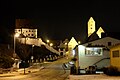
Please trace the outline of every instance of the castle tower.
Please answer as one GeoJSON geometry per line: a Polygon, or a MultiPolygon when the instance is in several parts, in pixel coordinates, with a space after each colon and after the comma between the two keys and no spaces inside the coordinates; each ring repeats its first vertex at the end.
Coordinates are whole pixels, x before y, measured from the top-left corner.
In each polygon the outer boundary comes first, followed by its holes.
{"type": "Polygon", "coordinates": [[[93,18],[91,16],[88,22],[88,37],[93,33],[96,31],[95,26],[95,22],[93,18]]]}

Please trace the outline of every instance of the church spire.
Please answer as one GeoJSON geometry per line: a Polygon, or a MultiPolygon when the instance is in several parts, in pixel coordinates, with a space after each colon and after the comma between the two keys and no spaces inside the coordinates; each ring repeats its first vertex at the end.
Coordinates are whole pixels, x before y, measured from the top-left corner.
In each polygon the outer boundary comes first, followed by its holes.
{"type": "Polygon", "coordinates": [[[103,27],[100,27],[97,32],[97,34],[99,37],[100,39],[101,37],[101,33],[105,33],[103,29],[101,28],[103,27]]]}
{"type": "Polygon", "coordinates": [[[96,31],[95,26],[95,22],[93,18],[91,16],[88,22],[88,37],[93,33],[96,31]]]}

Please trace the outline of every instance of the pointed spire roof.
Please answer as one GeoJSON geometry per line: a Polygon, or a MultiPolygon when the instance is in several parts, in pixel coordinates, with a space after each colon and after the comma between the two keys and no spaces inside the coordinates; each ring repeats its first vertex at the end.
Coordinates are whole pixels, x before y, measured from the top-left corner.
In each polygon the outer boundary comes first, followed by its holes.
{"type": "Polygon", "coordinates": [[[103,29],[101,28],[103,27],[100,27],[97,32],[97,34],[99,37],[100,39],[101,37],[101,33],[105,33],[103,29]]]}
{"type": "Polygon", "coordinates": [[[104,32],[105,31],[101,28],[103,27],[100,27],[97,32],[100,31],[100,32],[104,32]]]}
{"type": "Polygon", "coordinates": [[[90,17],[89,21],[94,21],[93,17],[90,17]]]}

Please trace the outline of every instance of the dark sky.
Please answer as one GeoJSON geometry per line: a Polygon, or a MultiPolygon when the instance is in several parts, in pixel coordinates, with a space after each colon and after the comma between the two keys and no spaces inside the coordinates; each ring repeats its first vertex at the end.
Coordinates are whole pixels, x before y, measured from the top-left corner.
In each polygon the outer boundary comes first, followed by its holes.
{"type": "Polygon", "coordinates": [[[86,34],[87,22],[91,16],[93,17],[96,22],[96,26],[97,28],[101,27],[107,32],[119,32],[120,9],[119,2],[115,2],[112,0],[89,0],[48,0],[0,0],[0,25],[1,27],[5,27],[9,30],[7,31],[11,31],[14,29],[15,23],[14,23],[16,18],[20,18],[24,19],[25,18],[29,19],[38,27],[40,36],[45,39],[46,38],[63,40],[66,38],[70,39],[73,35],[76,39],[82,40],[85,38],[86,34]]]}

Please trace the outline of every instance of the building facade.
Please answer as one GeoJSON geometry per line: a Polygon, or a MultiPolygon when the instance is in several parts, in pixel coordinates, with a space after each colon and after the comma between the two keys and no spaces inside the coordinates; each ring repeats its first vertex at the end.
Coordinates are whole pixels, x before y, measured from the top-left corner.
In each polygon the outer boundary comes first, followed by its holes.
{"type": "Polygon", "coordinates": [[[120,70],[120,44],[116,44],[118,45],[115,45],[110,48],[110,65],[118,68],[119,72],[120,70]]]}
{"type": "Polygon", "coordinates": [[[99,67],[103,67],[111,65],[110,64],[110,62],[108,58],[110,58],[110,53],[109,55],[110,51],[109,52],[110,48],[110,47],[116,44],[120,43],[120,40],[114,38],[108,37],[103,37],[105,38],[100,38],[100,39],[89,42],[79,45],[74,49],[75,55],[75,56],[77,59],[77,65],[78,63],[77,67],[81,67],[79,68],[84,69],[90,66],[95,64],[99,67]]]}
{"type": "Polygon", "coordinates": [[[22,34],[27,37],[36,38],[37,38],[37,29],[30,29],[26,28],[23,28],[19,29],[15,29],[15,33],[22,34]]]}
{"type": "Polygon", "coordinates": [[[88,26],[87,31],[88,29],[88,37],[90,37],[95,31],[96,33],[99,37],[100,39],[101,37],[101,33],[104,33],[104,29],[103,31],[102,27],[98,27],[100,28],[96,31],[96,24],[94,23],[96,23],[94,19],[92,18],[94,17],[90,17],[90,19],[88,21],[88,26]]]}

